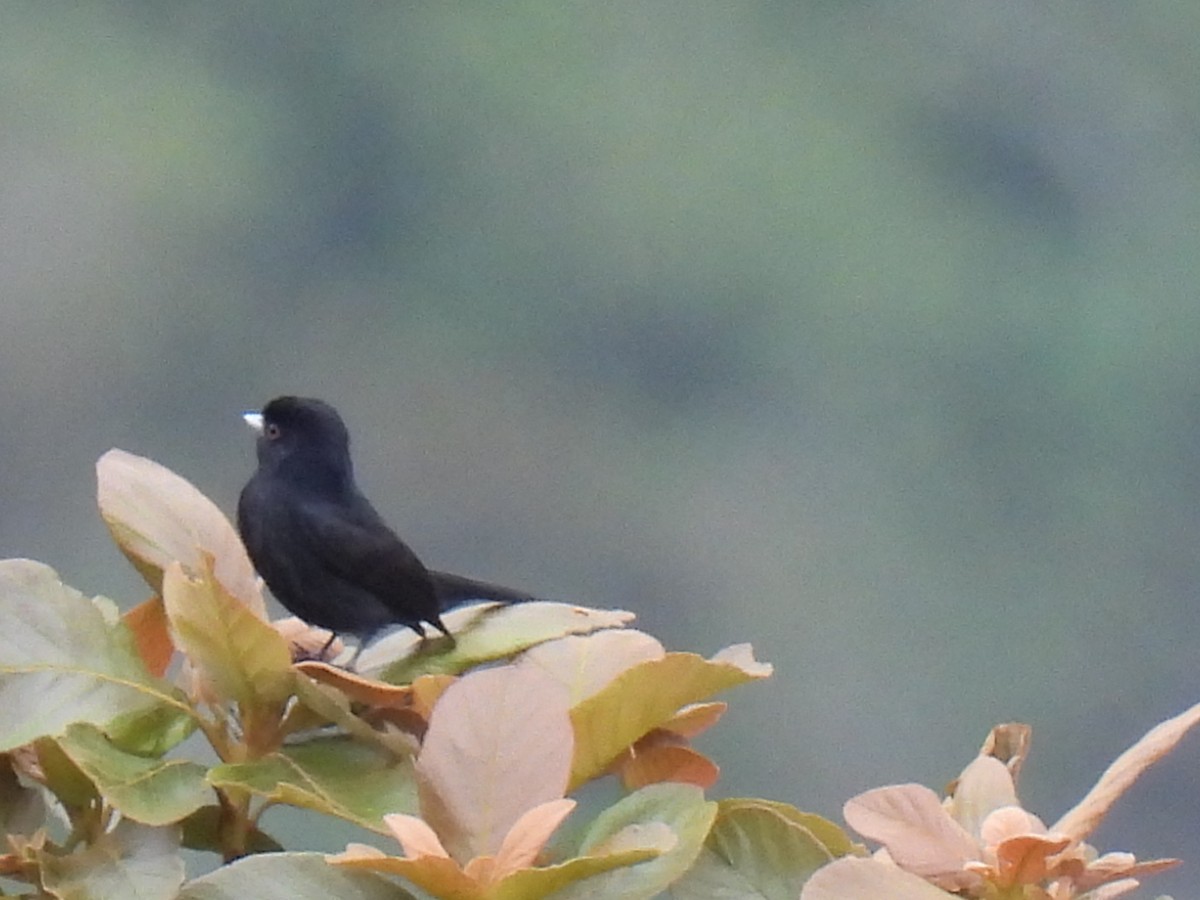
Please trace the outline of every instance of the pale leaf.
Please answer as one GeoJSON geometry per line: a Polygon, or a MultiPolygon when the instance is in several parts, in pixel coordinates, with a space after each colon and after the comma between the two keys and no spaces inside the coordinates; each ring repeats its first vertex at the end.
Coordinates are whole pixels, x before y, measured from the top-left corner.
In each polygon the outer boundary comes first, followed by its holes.
{"type": "Polygon", "coordinates": [[[131,900],[173,900],[184,880],[184,864],[178,852],[178,828],[148,826],[125,820],[90,844],[66,855],[39,853],[42,885],[50,894],[63,900],[91,900],[95,898],[131,900]]]}
{"type": "MultiPolygon", "coordinates": [[[[1015,805],[997,809],[991,812],[981,824],[979,834],[984,845],[994,845],[1014,837],[1029,835],[1047,836],[1047,829],[1038,817],[1015,805]]],[[[1070,838],[1060,834],[1049,835],[1051,840],[1057,841],[1061,840],[1064,846],[1070,843],[1070,838]]]]}
{"type": "Polygon", "coordinates": [[[190,714],[190,710],[174,696],[170,688],[149,673],[139,655],[131,632],[119,619],[109,603],[90,599],[62,583],[53,569],[31,560],[0,560],[0,648],[0,750],[12,749],[47,734],[57,734],[72,722],[90,722],[106,728],[119,718],[151,713],[169,705],[175,713],[190,714]]]}
{"type": "Polygon", "coordinates": [[[773,667],[770,663],[760,662],[754,657],[753,646],[749,643],[739,643],[722,649],[712,656],[711,661],[735,666],[754,678],[763,678],[770,677],[773,673],[773,667]]]}
{"type": "Polygon", "coordinates": [[[1004,723],[994,726],[980,750],[980,755],[995,757],[1005,764],[1011,774],[1014,785],[1018,784],[1020,771],[1029,753],[1032,736],[1032,727],[1024,723],[1004,723]]]}
{"type": "Polygon", "coordinates": [[[1200,720],[1200,704],[1196,704],[1181,714],[1157,725],[1117,758],[1101,776],[1097,783],[1080,802],[1053,825],[1051,831],[1064,833],[1078,840],[1086,838],[1099,824],[1119,797],[1128,789],[1145,770],[1172,750],[1192,727],[1200,720]]]}
{"type": "Polygon", "coordinates": [[[566,687],[573,706],[593,695],[622,672],[639,663],[649,660],[661,658],[666,654],[662,644],[650,635],[631,629],[600,631],[589,635],[564,637],[535,646],[526,651],[521,659],[521,664],[535,666],[566,687]]]}
{"type": "Polygon", "coordinates": [[[496,855],[506,834],[527,810],[565,794],[574,744],[565,688],[536,669],[525,667],[505,666],[469,673],[450,686],[436,703],[417,763],[418,785],[423,818],[431,825],[452,857],[464,865],[475,856],[496,855]]]}
{"type": "Polygon", "coordinates": [[[267,618],[259,580],[235,529],[217,506],[187,480],[154,461],[115,448],[102,455],[96,464],[98,501],[101,516],[119,546],[155,591],[161,591],[163,573],[173,560],[192,570],[200,567],[205,552],[214,558],[216,577],[234,597],[246,605],[258,618],[267,618]]]}
{"type": "Polygon", "coordinates": [[[977,756],[960,775],[948,808],[949,814],[970,834],[979,836],[981,823],[996,809],[1018,805],[1011,774],[1002,761],[990,756],[977,756]]]}
{"type": "Polygon", "coordinates": [[[1084,889],[1101,885],[1119,878],[1143,878],[1175,867],[1181,863],[1179,859],[1159,859],[1137,862],[1132,853],[1107,853],[1090,863],[1083,874],[1077,880],[1080,888],[1084,889]]]}
{"type": "Polygon", "coordinates": [[[938,797],[932,790],[916,783],[878,788],[859,795],[845,803],[843,812],[846,822],[859,833],[884,845],[898,866],[913,873],[927,877],[959,872],[965,863],[979,858],[978,843],[944,809],[938,797]]]}
{"type": "MultiPolygon", "coordinates": [[[[352,867],[330,865],[331,859],[319,853],[264,853],[243,858],[188,883],[174,900],[334,900],[414,900],[413,894],[391,881],[368,871],[354,871],[352,867]]],[[[123,894],[121,900],[131,900],[123,894]]]]}
{"type": "Polygon", "coordinates": [[[842,858],[817,871],[805,884],[800,895],[800,900],[890,900],[954,900],[954,896],[932,885],[923,879],[889,864],[870,859],[842,858]]]}
{"type": "Polygon", "coordinates": [[[594,609],[550,601],[533,601],[508,605],[489,603],[458,607],[443,615],[443,621],[455,638],[454,644],[437,638],[422,640],[409,629],[401,629],[374,642],[359,655],[356,667],[359,671],[392,683],[408,683],[425,674],[458,674],[486,662],[508,659],[537,644],[572,634],[584,634],[603,629],[620,628],[634,618],[628,611],[594,609]]]}
{"type": "Polygon", "coordinates": [[[1125,879],[1104,885],[1091,892],[1087,896],[1087,900],[1114,900],[1119,897],[1125,896],[1140,887],[1140,882],[1134,879],[1125,879]]]}

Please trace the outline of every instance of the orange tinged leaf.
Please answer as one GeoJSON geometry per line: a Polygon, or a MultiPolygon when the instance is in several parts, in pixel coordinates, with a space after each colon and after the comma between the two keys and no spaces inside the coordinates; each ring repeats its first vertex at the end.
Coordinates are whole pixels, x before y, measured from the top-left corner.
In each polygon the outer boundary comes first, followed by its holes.
{"type": "Polygon", "coordinates": [[[553,833],[576,806],[576,800],[561,798],[539,805],[525,812],[516,822],[505,836],[495,857],[495,865],[490,880],[500,880],[521,869],[532,867],[553,833]]]}
{"type": "Polygon", "coordinates": [[[421,675],[410,685],[413,695],[413,711],[427,721],[431,717],[434,706],[443,693],[457,680],[455,676],[449,675],[421,675]]]}
{"type": "Polygon", "coordinates": [[[691,704],[680,709],[678,713],[662,725],[661,729],[690,739],[706,731],[718,722],[728,708],[728,704],[718,701],[691,704]]]}
{"type": "Polygon", "coordinates": [[[417,859],[409,859],[365,852],[376,849],[353,844],[346,852],[327,858],[334,865],[380,872],[405,878],[425,891],[441,900],[486,900],[487,894],[479,884],[460,869],[454,861],[446,857],[424,856],[417,859]]]}
{"type": "Polygon", "coordinates": [[[413,700],[413,690],[411,686],[397,686],[373,680],[323,662],[315,661],[305,661],[296,664],[295,668],[315,681],[331,686],[353,701],[381,708],[404,709],[411,707],[413,700]]]}
{"type": "MultiPolygon", "coordinates": [[[[651,823],[618,846],[603,850],[596,848],[589,854],[546,867],[523,866],[516,868],[505,866],[500,856],[482,856],[474,858],[461,868],[452,859],[431,855],[410,859],[386,856],[372,847],[352,843],[344,853],[326,858],[333,865],[370,870],[403,877],[441,900],[540,900],[573,883],[601,873],[651,860],[670,850],[677,842],[674,833],[663,823],[651,823]]],[[[545,826],[562,819],[535,809],[533,818],[540,821],[529,833],[545,831],[545,826]]],[[[558,801],[546,806],[560,813],[570,801],[558,801]]],[[[516,829],[520,834],[527,831],[522,824],[516,829]]],[[[516,843],[525,844],[519,836],[516,843]]]]}
{"type": "Polygon", "coordinates": [[[692,784],[704,789],[710,788],[718,780],[720,771],[718,766],[705,756],[689,747],[669,744],[660,744],[642,748],[620,767],[620,777],[627,790],[633,791],[650,784],[667,781],[692,784]]]}
{"type": "Polygon", "coordinates": [[[165,610],[161,598],[156,596],[134,607],[125,613],[122,618],[133,634],[138,653],[150,673],[157,677],[162,677],[169,665],[175,649],[170,637],[165,610]]]}
{"type": "Polygon", "coordinates": [[[384,822],[403,849],[406,857],[413,859],[429,856],[448,858],[448,854],[432,828],[420,818],[404,814],[388,814],[383,817],[384,822]]]}
{"type": "Polygon", "coordinates": [[[1018,884],[1037,884],[1045,879],[1049,868],[1047,858],[1065,849],[1070,843],[1070,838],[1025,834],[1009,838],[996,845],[995,849],[1000,877],[999,886],[1008,887],[1018,884]]]}
{"type": "Polygon", "coordinates": [[[486,855],[477,857],[469,861],[463,869],[465,874],[480,886],[484,893],[490,893],[489,889],[493,883],[496,870],[496,857],[486,855]]]}

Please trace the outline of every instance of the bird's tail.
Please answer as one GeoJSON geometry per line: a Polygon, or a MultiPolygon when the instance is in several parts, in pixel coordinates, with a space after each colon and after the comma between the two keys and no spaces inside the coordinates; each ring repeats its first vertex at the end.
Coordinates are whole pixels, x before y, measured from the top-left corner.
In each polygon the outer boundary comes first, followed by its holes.
{"type": "Polygon", "coordinates": [[[509,604],[532,601],[542,599],[525,592],[440,571],[430,570],[429,574],[433,581],[441,610],[446,610],[461,604],[473,601],[491,601],[509,604]]]}

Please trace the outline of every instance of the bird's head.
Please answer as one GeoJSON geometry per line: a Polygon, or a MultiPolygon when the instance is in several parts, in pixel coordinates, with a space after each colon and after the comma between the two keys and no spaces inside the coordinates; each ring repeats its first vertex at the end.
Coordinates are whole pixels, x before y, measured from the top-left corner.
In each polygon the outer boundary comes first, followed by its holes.
{"type": "Polygon", "coordinates": [[[256,449],[260,469],[269,469],[291,480],[315,487],[342,489],[353,481],[348,431],[338,412],[329,404],[319,399],[284,396],[272,400],[259,412],[247,412],[242,417],[258,434],[256,449]]]}

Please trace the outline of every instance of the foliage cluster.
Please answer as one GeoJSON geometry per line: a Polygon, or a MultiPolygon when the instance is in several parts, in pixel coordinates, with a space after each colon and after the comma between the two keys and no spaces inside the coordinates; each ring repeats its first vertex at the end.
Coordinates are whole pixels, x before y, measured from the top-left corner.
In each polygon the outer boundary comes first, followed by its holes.
{"type": "Polygon", "coordinates": [[[743,644],[708,657],[667,651],[652,636],[628,627],[632,614],[552,603],[467,607],[446,616],[457,641],[394,635],[362,655],[356,672],[310,657],[328,636],[295,620],[269,621],[257,578],[234,531],[216,506],[185,480],[149,460],[113,450],[97,463],[100,511],[118,545],[154,590],[153,597],[122,615],[108,599],[88,597],[62,583],[51,568],[25,559],[0,562],[0,819],[9,843],[0,870],[17,895],[79,900],[211,900],[247,897],[494,900],[654,897],[840,898],[1035,897],[1113,898],[1173,860],[1138,863],[1126,854],[1098,855],[1082,840],[1139,772],[1174,746],[1200,715],[1198,707],[1154,730],[1117,762],[1082,803],[1049,829],[1019,807],[1014,784],[1028,747],[1028,728],[999,727],[944,801],[918,785],[879,788],[849,801],[845,818],[857,831],[883,845],[873,860],[834,823],[774,800],[705,798],[719,771],[689,740],[718,722],[726,707],[713,694],[772,674],[743,644]],[[397,844],[391,852],[356,842],[337,855],[286,850],[260,826],[264,811],[287,805],[350,822],[397,844]],[[620,779],[625,796],[577,830],[578,839],[552,838],[577,804],[568,794],[606,775],[620,779]],[[188,881],[181,848],[215,852],[229,865],[188,881]]]}

